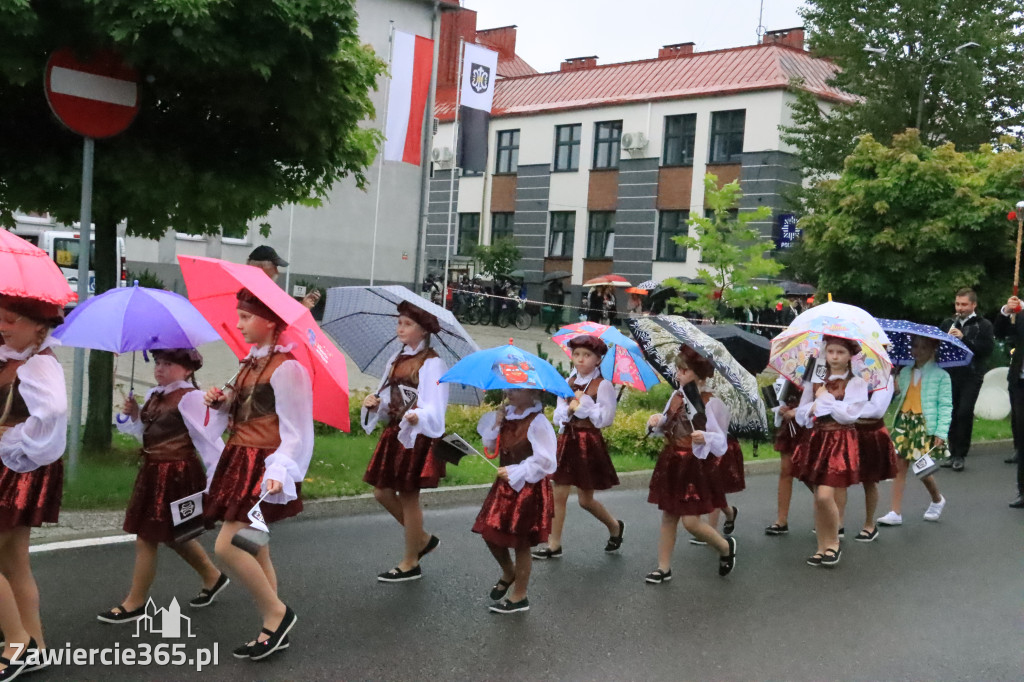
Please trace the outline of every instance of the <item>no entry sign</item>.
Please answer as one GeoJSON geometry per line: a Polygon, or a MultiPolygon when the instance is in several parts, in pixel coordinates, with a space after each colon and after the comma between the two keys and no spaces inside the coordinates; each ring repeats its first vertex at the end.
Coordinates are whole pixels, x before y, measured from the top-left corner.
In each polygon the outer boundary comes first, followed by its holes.
{"type": "Polygon", "coordinates": [[[45,76],[45,91],[51,109],[64,125],[73,131],[88,138],[107,138],[124,131],[131,123],[138,111],[137,73],[123,63],[119,56],[109,51],[100,52],[85,60],[79,60],[70,49],[64,48],[54,52],[48,61],[45,76]]]}

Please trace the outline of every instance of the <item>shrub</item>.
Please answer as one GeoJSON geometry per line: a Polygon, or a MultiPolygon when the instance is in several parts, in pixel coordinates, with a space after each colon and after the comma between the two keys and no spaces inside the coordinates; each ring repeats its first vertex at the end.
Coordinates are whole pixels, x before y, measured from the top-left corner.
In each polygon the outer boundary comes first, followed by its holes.
{"type": "Polygon", "coordinates": [[[163,281],[148,269],[138,272],[127,271],[127,280],[130,286],[137,280],[141,287],[165,290],[165,285],[163,281]]]}

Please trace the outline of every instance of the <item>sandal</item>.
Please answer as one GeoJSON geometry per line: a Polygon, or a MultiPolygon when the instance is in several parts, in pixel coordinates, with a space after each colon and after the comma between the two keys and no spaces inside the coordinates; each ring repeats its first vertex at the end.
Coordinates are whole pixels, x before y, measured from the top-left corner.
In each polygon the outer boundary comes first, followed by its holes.
{"type": "Polygon", "coordinates": [[[878,536],[879,532],[877,528],[869,531],[863,529],[855,536],[854,540],[861,542],[871,542],[875,540],[878,536]]]}
{"type": "Polygon", "coordinates": [[[671,569],[664,571],[659,568],[648,574],[645,578],[645,582],[652,584],[660,584],[669,581],[672,577],[671,569]]]}
{"type": "Polygon", "coordinates": [[[809,566],[818,567],[822,565],[823,553],[816,553],[808,558],[806,562],[809,566]]]}
{"type": "Polygon", "coordinates": [[[141,618],[145,615],[145,606],[129,611],[122,605],[117,606],[97,615],[97,620],[107,623],[117,624],[133,622],[141,618]]]}
{"type": "Polygon", "coordinates": [[[624,529],[624,522],[620,520],[618,521],[619,527],[619,531],[617,536],[611,536],[608,541],[604,550],[605,552],[609,553],[617,551],[622,545],[624,529]]]}
{"type": "Polygon", "coordinates": [[[821,566],[830,568],[835,566],[839,563],[841,556],[841,549],[837,548],[838,549],[827,549],[823,554],[821,561],[821,566]]]}
{"type": "Polygon", "coordinates": [[[731,507],[732,512],[731,519],[727,518],[723,526],[723,533],[726,535],[731,535],[734,531],[736,518],[738,514],[738,509],[734,506],[731,507]]]}
{"type": "Polygon", "coordinates": [[[788,534],[789,531],[788,524],[782,524],[774,523],[769,526],[765,528],[765,534],[771,536],[775,536],[779,535],[788,534]]]}
{"type": "Polygon", "coordinates": [[[737,542],[735,538],[729,537],[727,539],[729,546],[729,554],[725,556],[721,556],[719,560],[719,575],[723,577],[729,574],[734,568],[736,564],[736,556],[737,542]]]}
{"type": "Polygon", "coordinates": [[[510,582],[500,578],[492,589],[489,596],[492,601],[499,601],[506,595],[509,589],[514,582],[514,578],[510,582]]]}

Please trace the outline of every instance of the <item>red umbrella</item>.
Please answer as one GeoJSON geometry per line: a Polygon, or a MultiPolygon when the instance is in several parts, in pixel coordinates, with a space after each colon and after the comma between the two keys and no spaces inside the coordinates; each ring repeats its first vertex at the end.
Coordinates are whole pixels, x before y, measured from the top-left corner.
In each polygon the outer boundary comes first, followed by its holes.
{"type": "Polygon", "coordinates": [[[62,306],[77,299],[77,294],[70,288],[64,275],[46,252],[4,229],[0,229],[0,294],[14,296],[31,298],[62,306]]]}
{"type": "Polygon", "coordinates": [[[279,345],[294,344],[292,352],[309,373],[313,387],[313,417],[318,421],[343,430],[349,431],[348,381],[344,356],[320,329],[308,310],[285,292],[259,268],[205,257],[178,256],[179,261],[191,302],[211,324],[239,358],[245,357],[250,348],[237,328],[236,293],[243,287],[248,289],[285,322],[288,328],[279,336],[279,345]]]}
{"type": "Polygon", "coordinates": [[[593,278],[583,283],[583,286],[592,286],[609,285],[614,286],[629,287],[631,284],[625,277],[617,275],[612,274],[608,275],[604,275],[593,278]]]}

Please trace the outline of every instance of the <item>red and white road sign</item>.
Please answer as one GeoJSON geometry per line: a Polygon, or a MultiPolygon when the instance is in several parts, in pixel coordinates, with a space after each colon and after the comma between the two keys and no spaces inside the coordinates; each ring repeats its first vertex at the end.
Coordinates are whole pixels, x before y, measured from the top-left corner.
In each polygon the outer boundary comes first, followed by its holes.
{"type": "Polygon", "coordinates": [[[138,99],[137,72],[125,65],[119,56],[109,51],[98,52],[86,61],[80,61],[70,49],[63,48],[54,52],[48,61],[45,73],[45,91],[51,109],[64,125],[78,134],[92,138],[107,138],[124,131],[132,122],[139,110],[138,99]]]}

